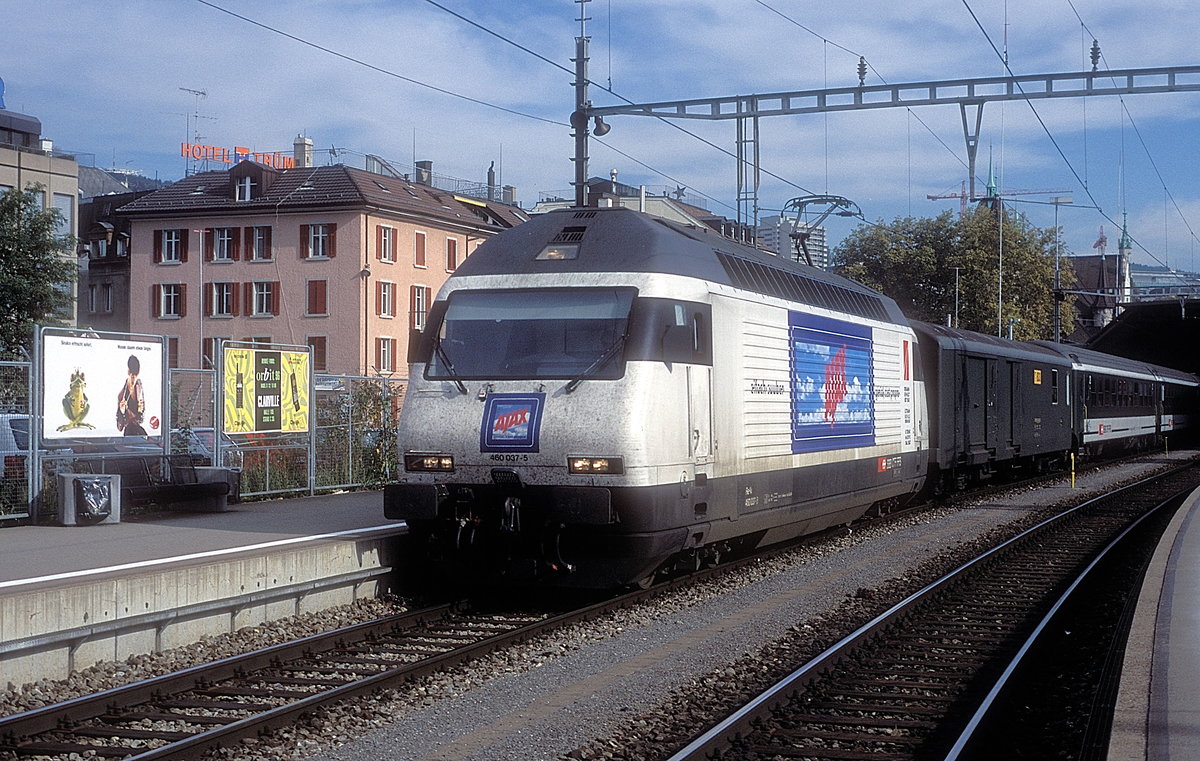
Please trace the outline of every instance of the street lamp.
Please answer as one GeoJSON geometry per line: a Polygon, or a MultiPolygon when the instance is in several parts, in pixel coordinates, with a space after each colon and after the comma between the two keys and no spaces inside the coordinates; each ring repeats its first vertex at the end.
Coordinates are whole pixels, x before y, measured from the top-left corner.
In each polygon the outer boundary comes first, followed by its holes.
{"type": "Polygon", "coordinates": [[[1054,282],[1054,316],[1053,320],[1054,330],[1054,339],[1056,343],[1061,342],[1061,309],[1062,297],[1060,279],[1060,268],[1061,246],[1058,219],[1059,209],[1061,205],[1073,203],[1073,196],[1055,196],[1050,198],[1050,202],[1054,205],[1055,215],[1054,227],[1055,233],[1055,259],[1054,282]]]}

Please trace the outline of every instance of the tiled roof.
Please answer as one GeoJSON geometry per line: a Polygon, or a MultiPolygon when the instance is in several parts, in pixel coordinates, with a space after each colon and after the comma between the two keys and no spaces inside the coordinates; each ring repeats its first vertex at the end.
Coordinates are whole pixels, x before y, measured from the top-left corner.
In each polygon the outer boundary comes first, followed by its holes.
{"type": "Polygon", "coordinates": [[[454,195],[431,187],[342,165],[296,168],[280,171],[263,168],[273,176],[268,188],[249,201],[235,201],[229,170],[221,170],[197,173],[122,207],[121,212],[129,215],[198,214],[244,214],[264,211],[291,210],[319,207],[372,207],[464,224],[497,227],[510,227],[528,218],[519,209],[494,202],[465,202],[457,200],[454,195]]]}

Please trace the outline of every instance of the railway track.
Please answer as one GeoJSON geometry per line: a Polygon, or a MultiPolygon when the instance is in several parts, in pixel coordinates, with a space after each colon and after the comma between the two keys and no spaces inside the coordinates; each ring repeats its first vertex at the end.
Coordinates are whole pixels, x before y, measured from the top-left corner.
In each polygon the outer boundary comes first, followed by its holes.
{"type": "Polygon", "coordinates": [[[1012,701],[1003,699],[1008,682],[1057,612],[1114,540],[1144,516],[1200,484],[1200,469],[1190,466],[1166,473],[1082,504],[1017,536],[909,597],[821,654],[676,753],[670,761],[701,759],[941,759],[978,757],[976,730],[992,740],[998,736],[995,712],[1010,709],[1012,701]]]}
{"type": "Polygon", "coordinates": [[[37,709],[0,718],[0,759],[90,757],[143,761],[197,758],[214,747],[229,747],[240,741],[293,723],[306,712],[426,676],[575,623],[583,621],[763,559],[756,556],[686,575],[671,581],[561,613],[525,613],[485,612],[467,602],[443,604],[339,629],[37,709]]]}

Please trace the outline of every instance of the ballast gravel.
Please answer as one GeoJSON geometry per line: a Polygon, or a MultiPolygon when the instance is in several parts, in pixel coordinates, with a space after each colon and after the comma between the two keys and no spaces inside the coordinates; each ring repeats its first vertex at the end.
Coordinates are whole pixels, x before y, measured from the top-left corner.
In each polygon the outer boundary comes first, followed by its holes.
{"type": "MultiPolygon", "coordinates": [[[[975,547],[1040,517],[1042,507],[1102,491],[1195,454],[1153,455],[1085,473],[1073,491],[1065,479],[1050,486],[1020,488],[958,500],[952,504],[825,539],[719,579],[667,594],[641,605],[559,631],[403,687],[313,713],[286,730],[214,752],[214,757],[239,761],[310,758],[319,761],[376,761],[380,759],[555,760],[666,758],[696,732],[907,594],[972,556],[975,547]]],[[[380,598],[203,640],[189,647],[93,667],[60,682],[40,682],[0,693],[0,716],[339,626],[402,610],[404,601],[380,598]]]]}

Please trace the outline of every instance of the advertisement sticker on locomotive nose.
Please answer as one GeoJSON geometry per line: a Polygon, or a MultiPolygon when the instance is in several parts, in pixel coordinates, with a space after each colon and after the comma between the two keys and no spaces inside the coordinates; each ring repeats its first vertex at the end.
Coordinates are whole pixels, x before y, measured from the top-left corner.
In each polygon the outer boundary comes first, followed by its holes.
{"type": "Polygon", "coordinates": [[[545,397],[544,393],[524,394],[492,394],[488,396],[485,404],[480,436],[480,452],[539,453],[539,436],[545,397]]]}
{"type": "Polygon", "coordinates": [[[875,444],[875,425],[872,359],[872,328],[842,321],[798,312],[789,312],[789,352],[791,383],[792,450],[794,454],[875,444]]]}

